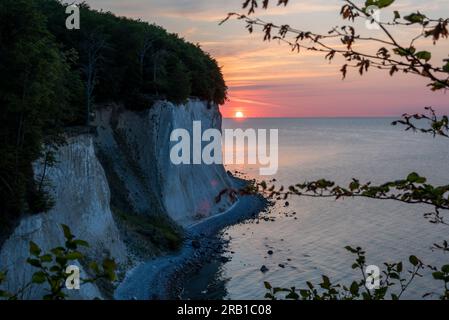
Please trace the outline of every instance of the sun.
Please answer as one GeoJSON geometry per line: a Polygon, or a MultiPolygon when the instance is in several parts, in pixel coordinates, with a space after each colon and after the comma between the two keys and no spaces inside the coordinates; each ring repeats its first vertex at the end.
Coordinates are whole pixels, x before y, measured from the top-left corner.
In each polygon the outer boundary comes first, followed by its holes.
{"type": "Polygon", "coordinates": [[[235,118],[244,118],[245,117],[243,113],[244,112],[238,111],[235,113],[235,118]]]}

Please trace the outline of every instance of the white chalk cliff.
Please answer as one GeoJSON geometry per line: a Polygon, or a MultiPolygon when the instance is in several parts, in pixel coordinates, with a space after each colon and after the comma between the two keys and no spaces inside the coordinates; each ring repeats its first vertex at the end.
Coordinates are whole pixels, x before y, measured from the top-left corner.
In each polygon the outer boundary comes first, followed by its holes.
{"type": "MultiPolygon", "coordinates": [[[[30,281],[34,268],[25,263],[29,253],[29,242],[34,240],[45,252],[64,243],[61,224],[69,225],[73,233],[80,239],[88,241],[91,245],[87,253],[89,259],[102,260],[105,255],[111,255],[120,263],[126,260],[126,249],[121,240],[110,210],[109,204],[110,196],[108,184],[102,167],[96,157],[93,142],[93,136],[82,135],[67,139],[67,144],[59,149],[56,155],[56,165],[48,169],[47,177],[51,183],[52,196],[56,200],[55,205],[49,212],[25,217],[20,221],[19,225],[2,247],[0,254],[0,269],[7,269],[6,289],[10,292],[16,292],[30,281]]],[[[94,286],[84,286],[83,290],[76,293],[74,297],[92,298],[102,296],[94,286]]],[[[25,292],[24,298],[38,298],[43,296],[45,292],[43,286],[33,286],[25,292]]],[[[36,163],[35,167],[36,175],[40,174],[42,167],[41,163],[36,163]]]]}
{"type": "MultiPolygon", "coordinates": [[[[48,212],[22,218],[19,224],[0,249],[0,270],[8,270],[5,289],[14,292],[31,280],[33,269],[27,263],[29,241],[34,241],[45,250],[61,245],[63,237],[60,225],[67,224],[78,238],[89,242],[90,246],[85,252],[89,259],[101,261],[106,256],[112,256],[126,270],[129,258],[129,252],[120,231],[119,223],[111,209],[111,201],[124,211],[144,215],[167,215],[180,226],[188,226],[200,220],[227,210],[233,204],[225,197],[217,204],[215,198],[223,190],[231,187],[231,181],[222,165],[173,165],[170,160],[170,134],[173,129],[184,128],[191,132],[193,121],[201,121],[203,130],[210,128],[221,128],[221,116],[217,106],[197,100],[191,100],[182,106],[166,102],[158,102],[148,110],[140,112],[129,111],[118,105],[104,106],[98,109],[96,120],[96,134],[82,134],[68,138],[67,143],[56,152],[57,164],[48,169],[47,176],[56,205],[48,212]]],[[[103,296],[95,285],[85,285],[81,291],[70,292],[71,297],[88,299],[103,296]]],[[[24,298],[41,298],[44,292],[42,287],[33,286],[25,292],[24,298]]],[[[42,165],[36,162],[35,169],[37,176],[42,170],[42,165]]]]}
{"type": "Polygon", "coordinates": [[[230,187],[231,183],[223,165],[174,165],[170,159],[170,149],[173,144],[169,142],[172,130],[180,128],[186,129],[193,136],[192,129],[194,121],[201,121],[203,130],[210,128],[221,129],[221,116],[217,106],[208,104],[197,100],[191,100],[184,105],[177,105],[167,102],[158,102],[149,110],[138,113],[128,111],[112,106],[103,109],[98,112],[97,121],[98,134],[97,145],[102,154],[107,156],[127,193],[129,202],[137,213],[154,213],[162,208],[173,220],[182,225],[186,226],[202,218],[225,211],[230,205],[229,199],[224,198],[220,203],[215,203],[215,199],[222,190],[230,187]]]}

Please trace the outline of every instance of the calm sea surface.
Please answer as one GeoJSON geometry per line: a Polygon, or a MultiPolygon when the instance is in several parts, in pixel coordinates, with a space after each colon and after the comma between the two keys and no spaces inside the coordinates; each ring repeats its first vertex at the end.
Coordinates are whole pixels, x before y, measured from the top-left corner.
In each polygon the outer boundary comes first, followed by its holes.
{"type": "MultiPolygon", "coordinates": [[[[222,236],[230,241],[225,256],[231,259],[227,262],[213,262],[207,265],[196,275],[185,289],[184,297],[194,299],[263,299],[265,292],[263,282],[268,281],[277,286],[304,288],[306,280],[318,283],[322,274],[330,276],[333,281],[349,283],[361,276],[350,268],[354,258],[343,248],[347,245],[360,246],[367,250],[368,263],[381,266],[383,262],[408,261],[408,256],[414,254],[428,262],[440,265],[449,263],[449,256],[429,250],[433,243],[449,239],[449,228],[439,225],[432,225],[422,217],[428,207],[407,205],[395,202],[358,199],[331,200],[304,198],[291,198],[288,209],[279,204],[266,216],[275,217],[274,221],[253,221],[227,228],[222,236]],[[259,271],[263,264],[270,270],[265,273],[259,271]],[[274,255],[266,254],[271,249],[274,255]]],[[[447,184],[449,180],[449,140],[412,133],[390,125],[392,119],[349,119],[249,119],[242,121],[224,119],[223,128],[244,128],[279,129],[279,171],[274,177],[277,185],[288,185],[314,179],[325,178],[345,185],[354,177],[377,183],[404,178],[413,170],[426,177],[434,184],[447,184]]],[[[415,282],[408,294],[408,298],[420,298],[422,294],[439,289],[436,282],[427,275],[415,282]]],[[[247,177],[260,179],[257,166],[228,166],[226,169],[242,171],[247,177]]]]}

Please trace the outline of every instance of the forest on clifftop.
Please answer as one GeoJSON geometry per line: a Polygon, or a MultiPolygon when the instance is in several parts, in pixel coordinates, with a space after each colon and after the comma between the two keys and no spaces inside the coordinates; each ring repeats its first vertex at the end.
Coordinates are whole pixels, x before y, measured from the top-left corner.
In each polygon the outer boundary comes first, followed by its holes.
{"type": "Polygon", "coordinates": [[[191,96],[213,103],[222,104],[226,101],[227,88],[217,62],[197,45],[190,43],[154,24],[117,16],[112,13],[94,10],[84,3],[80,4],[80,29],[69,30],[66,26],[66,5],[56,0],[1,0],[0,5],[0,104],[2,109],[0,123],[0,227],[3,233],[20,214],[47,211],[53,204],[44,187],[44,180],[34,177],[32,163],[42,157],[51,165],[53,152],[62,141],[61,134],[66,126],[88,125],[94,113],[95,105],[112,101],[122,103],[127,108],[138,111],[151,107],[154,101],[164,99],[180,104],[191,96]]]}

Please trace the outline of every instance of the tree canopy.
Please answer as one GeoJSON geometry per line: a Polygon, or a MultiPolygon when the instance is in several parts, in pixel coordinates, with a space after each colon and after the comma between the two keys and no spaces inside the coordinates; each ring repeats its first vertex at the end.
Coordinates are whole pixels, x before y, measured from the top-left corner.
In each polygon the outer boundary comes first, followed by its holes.
{"type": "Polygon", "coordinates": [[[42,157],[51,162],[51,153],[47,152],[62,142],[60,134],[66,126],[89,124],[95,104],[111,102],[122,102],[128,109],[139,110],[150,108],[154,101],[164,99],[177,103],[185,102],[191,96],[222,105],[226,99],[227,89],[220,68],[215,60],[197,45],[188,42],[156,25],[115,15],[110,12],[96,11],[83,2],[80,6],[81,29],[67,30],[66,25],[66,5],[56,0],[1,0],[0,5],[0,104],[2,109],[0,121],[0,226],[8,224],[11,219],[23,212],[40,212],[49,208],[51,203],[43,190],[44,177],[35,181],[32,163],[42,157]]]}

